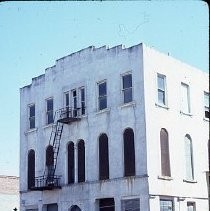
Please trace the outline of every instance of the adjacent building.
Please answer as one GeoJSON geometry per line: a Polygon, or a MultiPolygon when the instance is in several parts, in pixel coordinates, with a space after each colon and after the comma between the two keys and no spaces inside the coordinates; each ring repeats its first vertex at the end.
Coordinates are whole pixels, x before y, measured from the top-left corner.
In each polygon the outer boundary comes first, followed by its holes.
{"type": "Polygon", "coordinates": [[[20,195],[20,210],[25,211],[115,211],[201,211],[208,210],[208,182],[209,168],[208,164],[209,134],[209,78],[208,74],[142,44],[126,48],[120,45],[112,48],[103,47],[99,48],[92,46],[57,60],[55,65],[46,69],[44,74],[32,79],[32,83],[20,89],[20,195]]]}
{"type": "Polygon", "coordinates": [[[19,178],[15,176],[0,175],[0,210],[3,211],[12,211],[16,208],[18,211],[19,209],[19,178]]]}

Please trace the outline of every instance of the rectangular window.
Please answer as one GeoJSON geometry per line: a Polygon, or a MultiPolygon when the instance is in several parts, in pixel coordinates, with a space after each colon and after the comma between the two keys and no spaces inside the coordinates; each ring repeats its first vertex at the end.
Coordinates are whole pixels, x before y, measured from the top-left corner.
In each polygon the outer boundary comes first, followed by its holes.
{"type": "Polygon", "coordinates": [[[114,198],[102,198],[104,199],[99,199],[99,211],[115,211],[115,205],[114,198]]]}
{"type": "Polygon", "coordinates": [[[98,83],[98,110],[102,110],[106,108],[107,108],[107,84],[105,80],[104,82],[98,83]]]}
{"type": "Polygon", "coordinates": [[[85,102],[85,88],[83,87],[81,88],[80,89],[80,100],[81,106],[80,104],[81,110],[81,115],[85,115],[85,105],[86,107],[85,102]]]}
{"type": "Polygon", "coordinates": [[[205,92],[204,93],[204,104],[205,118],[209,118],[208,119],[210,118],[209,107],[209,93],[205,92]]]}
{"type": "Polygon", "coordinates": [[[160,211],[173,211],[173,202],[174,201],[170,200],[161,199],[160,202],[160,211]]]}
{"type": "Polygon", "coordinates": [[[65,95],[65,107],[68,108],[69,108],[70,103],[69,96],[69,92],[67,92],[63,95],[65,95]]]}
{"type": "Polygon", "coordinates": [[[164,105],[166,105],[166,77],[164,75],[158,74],[157,75],[158,92],[158,103],[164,105]]]}
{"type": "Polygon", "coordinates": [[[184,113],[190,113],[190,99],[189,90],[189,86],[187,84],[181,83],[181,111],[184,113]]]}
{"type": "Polygon", "coordinates": [[[77,117],[77,93],[76,89],[74,90],[72,90],[72,105],[73,113],[73,117],[77,117]]]}
{"type": "Polygon", "coordinates": [[[29,128],[31,129],[35,128],[35,105],[33,104],[34,105],[30,105],[29,108],[29,128]]]}
{"type": "Polygon", "coordinates": [[[193,202],[187,202],[187,211],[195,211],[195,203],[193,202]]]}
{"type": "Polygon", "coordinates": [[[46,111],[47,117],[47,124],[50,124],[54,122],[53,118],[54,120],[53,115],[53,100],[51,97],[49,100],[48,98],[46,102],[47,106],[47,113],[46,111]]]}
{"type": "Polygon", "coordinates": [[[121,210],[124,211],[140,211],[140,200],[138,199],[129,199],[125,200],[122,200],[121,203],[121,210]]]}
{"type": "Polygon", "coordinates": [[[122,78],[122,87],[123,99],[123,103],[128,103],[133,101],[132,90],[132,75],[130,72],[129,74],[123,75],[122,78]]]}

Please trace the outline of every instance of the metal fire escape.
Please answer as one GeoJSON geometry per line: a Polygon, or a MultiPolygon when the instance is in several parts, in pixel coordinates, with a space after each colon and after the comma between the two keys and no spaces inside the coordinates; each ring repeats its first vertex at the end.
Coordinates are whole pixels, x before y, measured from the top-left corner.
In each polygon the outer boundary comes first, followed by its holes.
{"type": "Polygon", "coordinates": [[[53,123],[49,142],[49,146],[51,146],[51,161],[52,165],[46,165],[45,172],[44,170],[44,175],[39,177],[35,177],[35,186],[30,189],[34,190],[49,190],[61,188],[60,182],[61,176],[55,174],[57,163],[58,156],[60,147],[60,143],[62,135],[64,124],[70,124],[81,119],[80,117],[81,115],[80,108],[75,109],[69,108],[71,107],[68,107],[57,110],[54,115],[54,125],[53,123]]]}

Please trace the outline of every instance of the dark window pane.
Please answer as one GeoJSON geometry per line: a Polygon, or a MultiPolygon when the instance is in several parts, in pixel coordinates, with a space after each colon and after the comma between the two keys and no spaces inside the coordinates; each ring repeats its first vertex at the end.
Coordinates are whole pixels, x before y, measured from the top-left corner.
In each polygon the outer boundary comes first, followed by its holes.
{"type": "Polygon", "coordinates": [[[30,107],[30,117],[34,117],[35,115],[35,105],[31,106],[30,107]]]}
{"type": "Polygon", "coordinates": [[[124,137],[124,175],[127,176],[134,176],[135,174],[135,155],[134,138],[134,134],[132,129],[126,129],[123,135],[124,137]]]}
{"type": "Polygon", "coordinates": [[[99,84],[99,96],[103,96],[107,94],[106,86],[106,82],[99,84]]]}
{"type": "Polygon", "coordinates": [[[83,87],[81,90],[81,101],[85,101],[85,91],[83,87]]]}
{"type": "Polygon", "coordinates": [[[210,118],[210,114],[209,109],[206,109],[205,112],[205,118],[210,118]]]}
{"type": "Polygon", "coordinates": [[[158,89],[165,90],[165,83],[164,76],[158,76],[158,89]]]}
{"type": "Polygon", "coordinates": [[[47,114],[47,123],[50,124],[54,122],[54,120],[52,119],[54,119],[53,115],[53,111],[48,111],[47,114]]]}
{"type": "Polygon", "coordinates": [[[35,186],[35,154],[34,150],[30,150],[28,154],[28,189],[30,189],[35,186]]]}
{"type": "Polygon", "coordinates": [[[99,99],[99,110],[103,110],[103,109],[107,108],[107,97],[105,96],[101,97],[99,99]]]}
{"type": "Polygon", "coordinates": [[[160,200],[160,211],[173,211],[173,204],[171,200],[160,200]]]}
{"type": "Polygon", "coordinates": [[[80,140],[78,144],[78,182],[84,182],[85,180],[85,145],[83,140],[80,140]]]}
{"type": "Polygon", "coordinates": [[[169,149],[168,134],[166,130],[165,129],[161,129],[160,133],[160,137],[161,153],[161,164],[162,176],[171,176],[170,168],[170,164],[169,149]]]}
{"type": "Polygon", "coordinates": [[[53,110],[53,99],[49,99],[48,101],[47,99],[47,111],[53,110]]]}
{"type": "Polygon", "coordinates": [[[71,141],[68,145],[68,183],[71,184],[69,183],[74,183],[74,170],[75,172],[74,167],[74,143],[72,142],[71,141]]]}
{"type": "Polygon", "coordinates": [[[125,89],[124,92],[124,103],[127,103],[132,102],[132,88],[128,88],[130,89],[125,89]]]}
{"type": "Polygon", "coordinates": [[[140,200],[138,199],[129,199],[127,200],[122,200],[122,205],[121,203],[122,209],[122,211],[140,211],[140,200]]]}
{"type": "Polygon", "coordinates": [[[75,89],[74,91],[73,89],[72,93],[73,97],[76,97],[77,94],[75,89]]]}
{"type": "Polygon", "coordinates": [[[129,88],[132,87],[132,75],[130,74],[123,76],[123,89],[129,88]]]}
{"type": "Polygon", "coordinates": [[[69,106],[69,93],[66,93],[65,96],[66,106],[69,106]]]}
{"type": "Polygon", "coordinates": [[[29,122],[30,120],[30,129],[36,128],[35,127],[35,117],[30,117],[29,122]]]}
{"type": "Polygon", "coordinates": [[[165,92],[161,90],[158,90],[158,103],[166,105],[165,104],[165,92]]]}
{"type": "Polygon", "coordinates": [[[85,102],[81,102],[81,114],[84,115],[85,113],[85,102]]]}
{"type": "Polygon", "coordinates": [[[54,153],[53,146],[51,145],[49,145],[46,150],[46,166],[50,166],[54,164],[54,153]]]}
{"type": "Polygon", "coordinates": [[[100,199],[99,202],[99,211],[115,211],[115,205],[114,198],[103,198],[105,199],[100,199]]]}
{"type": "Polygon", "coordinates": [[[102,180],[109,179],[109,155],[108,142],[108,138],[106,134],[102,134],[99,138],[99,179],[102,180]]]}
{"type": "Polygon", "coordinates": [[[58,211],[58,205],[56,204],[48,204],[47,207],[47,211],[58,211]]]}

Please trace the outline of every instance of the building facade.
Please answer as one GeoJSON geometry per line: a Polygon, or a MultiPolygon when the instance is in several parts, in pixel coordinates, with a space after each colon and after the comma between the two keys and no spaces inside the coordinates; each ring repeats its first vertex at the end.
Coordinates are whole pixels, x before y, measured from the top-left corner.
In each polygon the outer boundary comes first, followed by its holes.
{"type": "Polygon", "coordinates": [[[45,74],[32,79],[32,83],[20,89],[21,104],[20,109],[20,190],[21,196],[20,205],[21,211],[55,211],[72,211],[76,210],[89,211],[139,211],[172,211],[201,211],[208,210],[208,152],[209,100],[208,75],[201,71],[142,44],[126,48],[122,46],[96,48],[92,46],[57,60],[55,65],[46,69],[45,74]]]}
{"type": "Polygon", "coordinates": [[[18,211],[19,209],[19,178],[15,176],[0,175],[0,210],[5,211],[11,211],[16,208],[18,211]]]}

